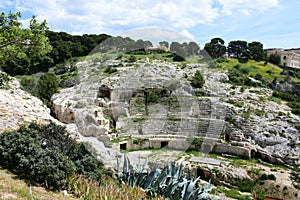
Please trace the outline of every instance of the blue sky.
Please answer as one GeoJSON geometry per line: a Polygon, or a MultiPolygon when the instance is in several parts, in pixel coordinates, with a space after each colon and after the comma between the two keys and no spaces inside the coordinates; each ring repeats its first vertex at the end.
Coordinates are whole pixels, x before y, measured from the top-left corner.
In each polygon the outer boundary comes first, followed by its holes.
{"type": "Polygon", "coordinates": [[[51,30],[58,31],[64,31],[72,34],[95,33],[95,34],[106,33],[112,35],[118,35],[122,33],[133,29],[146,27],[168,29],[186,35],[198,43],[203,47],[205,43],[210,41],[212,37],[221,37],[227,43],[233,40],[258,41],[264,44],[264,48],[273,48],[277,47],[286,48],[300,48],[300,0],[192,0],[174,0],[170,1],[152,0],[57,0],[9,0],[0,2],[0,10],[7,13],[10,11],[14,12],[19,11],[23,14],[22,20],[24,25],[28,24],[28,19],[33,15],[37,16],[39,20],[46,19],[51,30]]]}

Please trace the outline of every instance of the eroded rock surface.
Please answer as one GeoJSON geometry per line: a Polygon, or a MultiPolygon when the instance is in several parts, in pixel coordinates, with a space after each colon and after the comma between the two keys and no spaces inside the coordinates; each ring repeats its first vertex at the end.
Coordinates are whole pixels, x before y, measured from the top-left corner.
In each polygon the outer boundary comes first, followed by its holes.
{"type": "Polygon", "coordinates": [[[45,123],[55,119],[50,115],[50,109],[45,106],[41,100],[35,97],[24,91],[20,87],[20,83],[14,78],[10,83],[9,89],[0,89],[0,132],[6,131],[13,130],[17,129],[21,124],[28,123],[34,121],[38,123],[45,123]]]}
{"type": "Polygon", "coordinates": [[[113,61],[120,63],[115,64],[118,72],[111,75],[104,74],[103,69],[108,61],[102,62],[85,61],[77,64],[81,80],[79,84],[71,88],[61,90],[60,94],[54,95],[52,99],[55,111],[60,121],[74,126],[83,137],[93,137],[104,143],[106,149],[115,146],[109,141],[120,137],[139,138],[144,135],[148,137],[158,137],[155,146],[167,144],[168,139],[181,137],[185,147],[186,140],[191,137],[199,137],[204,139],[201,148],[202,150],[248,157],[256,157],[274,163],[299,164],[299,132],[296,125],[300,123],[299,117],[291,113],[289,107],[269,100],[273,90],[262,88],[250,88],[234,87],[224,82],[229,79],[226,74],[215,69],[209,69],[200,64],[189,64],[183,68],[176,64],[160,61],[147,62],[139,60],[135,63],[118,65],[123,61],[113,61]],[[190,86],[188,77],[192,76],[199,69],[205,78],[204,93],[199,96],[199,92],[190,86]]]}

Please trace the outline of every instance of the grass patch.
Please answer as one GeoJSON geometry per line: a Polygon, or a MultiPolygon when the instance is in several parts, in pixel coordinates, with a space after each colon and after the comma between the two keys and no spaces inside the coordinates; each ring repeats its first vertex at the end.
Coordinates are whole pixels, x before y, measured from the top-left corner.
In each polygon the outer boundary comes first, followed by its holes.
{"type": "Polygon", "coordinates": [[[228,70],[228,74],[230,79],[230,83],[238,85],[247,85],[257,87],[259,87],[270,84],[274,79],[279,80],[283,80],[286,76],[281,74],[282,70],[281,68],[277,66],[270,63],[266,65],[264,65],[264,61],[257,62],[253,60],[249,60],[248,62],[244,63],[239,63],[237,59],[230,58],[226,58],[227,62],[223,62],[219,64],[220,68],[223,70],[228,70]],[[247,79],[248,77],[252,77],[257,80],[262,82],[261,83],[252,81],[247,79]]]}
{"type": "Polygon", "coordinates": [[[271,96],[271,98],[270,96],[268,100],[275,102],[278,104],[281,104],[281,99],[273,96],[271,96]]]}
{"type": "Polygon", "coordinates": [[[240,108],[244,106],[244,102],[238,101],[239,102],[235,102],[233,105],[237,107],[241,107],[240,108]]]}
{"type": "Polygon", "coordinates": [[[245,196],[240,194],[238,190],[236,189],[230,188],[232,189],[226,189],[222,187],[221,190],[221,192],[225,194],[226,196],[227,197],[228,197],[240,200],[248,200],[253,199],[249,196],[245,196]]]}

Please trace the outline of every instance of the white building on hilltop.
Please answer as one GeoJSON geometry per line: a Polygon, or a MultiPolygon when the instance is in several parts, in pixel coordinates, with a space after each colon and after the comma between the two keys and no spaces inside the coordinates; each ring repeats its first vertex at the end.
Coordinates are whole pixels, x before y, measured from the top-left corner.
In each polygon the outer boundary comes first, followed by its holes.
{"type": "Polygon", "coordinates": [[[300,54],[296,53],[292,51],[283,51],[280,53],[281,59],[281,61],[283,66],[287,66],[292,68],[296,68],[300,69],[300,54]]]}
{"type": "Polygon", "coordinates": [[[281,62],[283,66],[291,67],[292,68],[296,68],[300,69],[300,48],[296,49],[287,49],[285,50],[281,48],[274,48],[272,49],[266,49],[266,52],[269,54],[279,54],[281,58],[281,62]]]}

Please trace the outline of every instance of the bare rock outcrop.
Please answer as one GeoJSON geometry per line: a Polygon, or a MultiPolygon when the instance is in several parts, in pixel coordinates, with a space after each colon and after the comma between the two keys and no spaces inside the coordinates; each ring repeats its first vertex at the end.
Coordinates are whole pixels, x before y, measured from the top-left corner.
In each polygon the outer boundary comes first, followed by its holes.
{"type": "Polygon", "coordinates": [[[227,99],[228,104],[227,117],[227,126],[225,134],[225,138],[233,145],[237,145],[236,142],[243,142],[248,144],[251,149],[251,156],[259,158],[272,163],[283,164],[298,165],[300,158],[300,148],[296,144],[300,139],[299,130],[297,130],[297,126],[300,122],[300,118],[290,112],[290,108],[283,103],[279,104],[268,99],[272,96],[272,90],[264,88],[251,88],[243,90],[239,86],[230,92],[234,94],[227,99]]]}
{"type": "Polygon", "coordinates": [[[0,132],[6,131],[13,130],[17,129],[20,125],[28,123],[34,121],[38,123],[45,123],[56,120],[50,115],[50,109],[46,107],[40,99],[31,95],[20,88],[20,83],[16,79],[12,79],[12,80],[9,84],[9,89],[0,89],[0,132]]]}
{"type": "Polygon", "coordinates": [[[283,103],[279,104],[270,100],[272,90],[265,88],[253,88],[233,87],[225,81],[229,79],[225,73],[203,67],[199,64],[188,65],[179,69],[176,64],[154,60],[152,63],[139,61],[129,66],[123,64],[116,68],[119,72],[109,76],[104,74],[102,68],[106,63],[87,61],[78,63],[80,80],[79,84],[73,87],[61,90],[60,94],[55,94],[52,99],[56,115],[61,122],[74,125],[82,137],[93,137],[104,143],[106,148],[110,148],[111,145],[109,141],[119,136],[146,136],[167,135],[180,135],[185,140],[189,137],[199,137],[212,142],[209,149],[220,153],[259,158],[274,163],[299,164],[299,145],[294,142],[300,140],[296,124],[300,124],[300,118],[290,112],[290,108],[283,103]],[[190,86],[188,79],[183,77],[192,77],[196,70],[200,70],[205,79],[204,92],[206,93],[202,96],[198,94],[204,91],[198,91],[190,86]]]}

